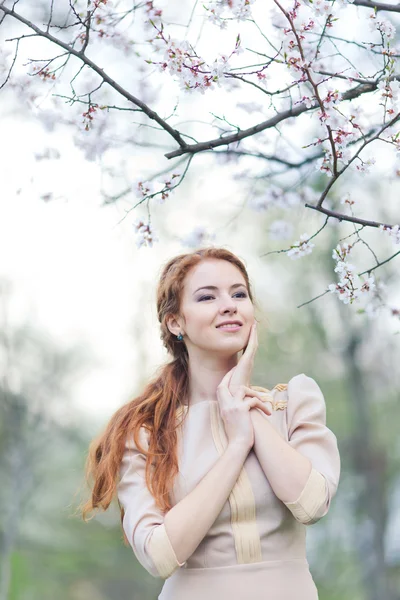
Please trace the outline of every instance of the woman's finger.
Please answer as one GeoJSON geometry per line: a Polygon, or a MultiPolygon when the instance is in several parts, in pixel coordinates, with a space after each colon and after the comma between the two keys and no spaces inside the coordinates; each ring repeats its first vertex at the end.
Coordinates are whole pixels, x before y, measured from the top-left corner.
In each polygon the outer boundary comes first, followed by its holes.
{"type": "Polygon", "coordinates": [[[236,366],[235,365],[232,369],[227,372],[221,380],[218,386],[218,387],[222,386],[223,387],[228,386],[233,373],[236,368],[236,366]]]}
{"type": "Polygon", "coordinates": [[[245,396],[258,397],[263,401],[267,401],[266,395],[267,397],[267,394],[258,390],[256,390],[251,387],[243,385],[242,385],[238,387],[238,391],[234,394],[235,397],[239,397],[239,399],[242,394],[242,400],[245,396]]]}
{"type": "Polygon", "coordinates": [[[242,386],[244,387],[240,388],[235,396],[243,400],[245,398],[258,399],[266,409],[263,411],[270,415],[272,412],[271,407],[266,403],[271,401],[270,400],[266,401],[265,394],[257,390],[254,390],[246,386],[242,386]]]}
{"type": "Polygon", "coordinates": [[[248,400],[245,400],[245,403],[249,406],[249,410],[251,408],[258,408],[268,415],[271,415],[272,413],[271,409],[266,405],[263,401],[256,398],[252,398],[248,400]]]}
{"type": "Polygon", "coordinates": [[[239,359],[242,360],[244,356],[245,358],[249,357],[251,358],[255,352],[257,348],[257,324],[255,321],[251,328],[249,335],[248,341],[243,353],[242,357],[239,359]]]}
{"type": "Polygon", "coordinates": [[[257,348],[257,338],[256,325],[254,324],[251,329],[247,346],[246,346],[242,355],[239,360],[234,373],[233,374],[229,386],[233,393],[242,383],[248,385],[250,384],[255,355],[257,348]]]}
{"type": "Polygon", "coordinates": [[[233,396],[229,388],[229,383],[233,373],[236,367],[234,367],[226,373],[217,387],[217,398],[220,403],[227,402],[232,402],[233,396]]]}

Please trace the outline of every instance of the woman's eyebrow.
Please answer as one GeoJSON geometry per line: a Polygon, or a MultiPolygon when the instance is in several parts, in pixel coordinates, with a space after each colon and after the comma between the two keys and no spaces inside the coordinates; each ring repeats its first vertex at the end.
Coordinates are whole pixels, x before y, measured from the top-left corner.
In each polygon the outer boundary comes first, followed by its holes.
{"type": "MultiPolygon", "coordinates": [[[[218,287],[216,286],[203,286],[194,291],[193,294],[202,289],[207,289],[218,290],[218,287]]],[[[245,284],[241,283],[236,283],[238,284],[233,284],[231,287],[231,289],[236,288],[241,286],[246,287],[245,284]]]]}

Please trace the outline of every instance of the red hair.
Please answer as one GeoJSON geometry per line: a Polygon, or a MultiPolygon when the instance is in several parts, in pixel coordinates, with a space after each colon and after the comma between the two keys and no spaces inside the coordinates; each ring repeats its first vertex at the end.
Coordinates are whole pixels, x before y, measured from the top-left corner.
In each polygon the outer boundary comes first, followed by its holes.
{"type": "MultiPolygon", "coordinates": [[[[119,476],[120,465],[124,451],[127,436],[133,434],[136,447],[146,455],[146,483],[160,509],[166,512],[172,507],[169,498],[174,479],[179,470],[177,455],[177,437],[176,430],[179,424],[176,417],[176,412],[188,390],[188,354],[185,344],[177,339],[167,327],[166,320],[172,315],[179,315],[184,281],[190,270],[206,259],[218,259],[227,261],[237,267],[244,277],[250,298],[253,303],[253,297],[246,268],[240,259],[228,250],[222,248],[208,247],[193,252],[179,255],[169,260],[162,270],[157,289],[157,313],[161,328],[161,339],[164,345],[172,356],[173,360],[161,366],[146,386],[141,394],[118,409],[111,418],[103,432],[91,442],[86,463],[86,481],[94,480],[91,496],[81,508],[84,521],[88,513],[98,508],[107,509],[116,493],[119,476]],[[149,447],[148,452],[139,445],[138,435],[142,426],[149,431],[149,447]]],[[[123,509],[120,504],[121,524],[124,514],[123,509]]]]}

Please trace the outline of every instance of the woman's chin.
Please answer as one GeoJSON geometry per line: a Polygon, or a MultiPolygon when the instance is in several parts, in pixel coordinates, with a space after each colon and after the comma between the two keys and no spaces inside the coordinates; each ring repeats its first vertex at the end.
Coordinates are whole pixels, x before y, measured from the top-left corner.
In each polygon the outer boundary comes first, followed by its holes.
{"type": "Polygon", "coordinates": [[[218,351],[222,353],[231,354],[239,352],[243,350],[244,350],[245,346],[244,345],[243,340],[237,339],[231,339],[229,340],[224,340],[224,342],[219,344],[218,347],[218,351]]]}

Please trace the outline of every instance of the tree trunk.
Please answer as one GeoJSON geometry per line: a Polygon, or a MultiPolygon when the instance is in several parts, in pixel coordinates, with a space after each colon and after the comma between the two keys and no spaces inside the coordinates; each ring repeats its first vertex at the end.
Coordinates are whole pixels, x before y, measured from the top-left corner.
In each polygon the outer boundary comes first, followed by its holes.
{"type": "Polygon", "coordinates": [[[387,457],[384,450],[378,447],[374,440],[374,429],[371,422],[371,400],[365,375],[361,370],[357,358],[357,353],[362,341],[362,336],[352,328],[348,318],[347,308],[342,307],[343,323],[350,336],[345,353],[348,387],[350,391],[353,426],[353,434],[348,446],[354,471],[360,478],[361,483],[356,500],[355,513],[356,522],[354,543],[359,557],[359,562],[367,600],[398,600],[399,596],[390,586],[384,555],[384,539],[388,516],[388,501],[386,489],[387,473],[387,457]]]}

